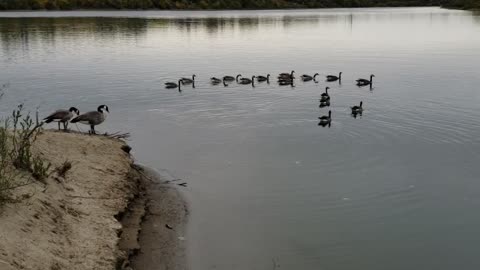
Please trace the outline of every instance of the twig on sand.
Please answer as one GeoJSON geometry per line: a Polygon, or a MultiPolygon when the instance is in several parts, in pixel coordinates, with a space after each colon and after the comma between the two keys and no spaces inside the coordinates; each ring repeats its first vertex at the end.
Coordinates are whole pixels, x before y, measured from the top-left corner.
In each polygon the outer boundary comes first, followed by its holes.
{"type": "Polygon", "coordinates": [[[130,133],[123,133],[119,132],[115,132],[111,134],[105,133],[102,135],[110,138],[119,139],[129,139],[130,137],[130,133]]]}

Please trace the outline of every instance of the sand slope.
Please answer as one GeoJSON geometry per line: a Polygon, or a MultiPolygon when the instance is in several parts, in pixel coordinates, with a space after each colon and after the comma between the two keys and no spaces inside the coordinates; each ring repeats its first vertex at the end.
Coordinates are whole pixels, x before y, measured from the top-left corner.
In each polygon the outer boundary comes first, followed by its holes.
{"type": "Polygon", "coordinates": [[[117,247],[119,230],[121,226],[114,216],[125,209],[134,192],[136,183],[127,177],[132,161],[128,155],[120,149],[124,142],[100,136],[91,136],[75,133],[44,131],[35,143],[35,152],[39,153],[52,163],[52,168],[59,166],[67,159],[74,164],[64,179],[53,173],[44,184],[39,182],[14,191],[17,197],[28,196],[19,202],[6,204],[0,211],[0,270],[21,269],[30,269],[34,270],[45,269],[55,270],[64,269],[115,269],[120,252],[117,247]]]}

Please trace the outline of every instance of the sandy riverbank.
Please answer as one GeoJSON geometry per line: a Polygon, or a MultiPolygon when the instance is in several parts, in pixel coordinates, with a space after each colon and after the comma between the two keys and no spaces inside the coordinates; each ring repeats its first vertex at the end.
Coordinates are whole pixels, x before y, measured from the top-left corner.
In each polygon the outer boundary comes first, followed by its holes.
{"type": "Polygon", "coordinates": [[[123,141],[102,136],[90,136],[82,134],[44,131],[35,142],[33,150],[41,155],[52,164],[51,173],[44,183],[36,181],[29,185],[16,189],[12,197],[18,201],[5,204],[0,211],[0,270],[25,269],[83,269],[131,269],[128,262],[129,257],[137,258],[133,269],[165,269],[151,266],[146,259],[142,259],[143,255],[153,254],[169,269],[184,269],[184,257],[183,247],[178,238],[173,236],[173,232],[181,232],[186,215],[186,208],[171,207],[184,204],[180,196],[172,197],[172,201],[164,200],[170,194],[179,193],[170,185],[160,183],[145,171],[134,165],[132,157],[121,149],[125,144],[123,141]],[[53,170],[67,160],[72,162],[72,167],[63,178],[53,170]],[[148,232],[154,232],[159,241],[148,241],[148,232]],[[165,224],[173,226],[174,230],[166,229],[165,224]],[[147,229],[141,233],[142,221],[147,229]],[[142,242],[150,244],[145,248],[141,247],[142,242]],[[150,199],[152,195],[162,197],[159,199],[150,199]],[[157,187],[161,187],[162,192],[156,193],[157,187]],[[151,250],[159,250],[151,254],[151,250]]]}

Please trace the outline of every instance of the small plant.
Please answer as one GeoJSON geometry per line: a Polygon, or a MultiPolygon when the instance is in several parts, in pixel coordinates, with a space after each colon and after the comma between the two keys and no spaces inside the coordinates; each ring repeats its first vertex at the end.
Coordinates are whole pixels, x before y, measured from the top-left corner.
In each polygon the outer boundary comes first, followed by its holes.
{"type": "MultiPolygon", "coordinates": [[[[51,164],[47,162],[40,156],[32,154],[32,144],[35,141],[42,124],[37,121],[36,125],[29,113],[24,114],[24,109],[22,103],[13,111],[11,116],[0,120],[0,205],[8,201],[12,201],[11,196],[11,191],[16,188],[30,184],[33,178],[43,182],[49,175],[49,171],[51,164]],[[28,172],[31,176],[24,175],[21,171],[28,172]]],[[[2,95],[2,91],[6,86],[0,87],[0,99],[2,95]]]]}
{"type": "Polygon", "coordinates": [[[40,181],[43,182],[49,176],[48,172],[51,166],[51,164],[47,162],[45,162],[41,157],[37,156],[31,159],[32,166],[31,169],[32,175],[35,179],[40,181]]]}
{"type": "Polygon", "coordinates": [[[66,160],[63,164],[55,169],[56,172],[58,176],[65,178],[66,174],[72,167],[72,163],[70,161],[66,160]]]}

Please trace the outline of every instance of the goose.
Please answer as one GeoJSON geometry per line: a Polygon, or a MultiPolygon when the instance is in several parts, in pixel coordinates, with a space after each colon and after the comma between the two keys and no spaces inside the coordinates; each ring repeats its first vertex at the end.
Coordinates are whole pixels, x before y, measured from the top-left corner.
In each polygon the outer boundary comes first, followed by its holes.
{"type": "Polygon", "coordinates": [[[279,80],[281,78],[288,78],[293,79],[294,77],[294,75],[293,75],[295,71],[293,70],[292,69],[291,73],[280,73],[278,76],[279,80]]]}
{"type": "Polygon", "coordinates": [[[330,95],[329,97],[328,91],[329,87],[326,87],[325,90],[325,92],[321,94],[320,102],[325,102],[330,100],[330,95]]]}
{"type": "Polygon", "coordinates": [[[300,76],[300,78],[304,81],[308,81],[315,80],[316,76],[320,75],[317,73],[316,72],[313,76],[307,75],[305,74],[300,76]]]}
{"type": "Polygon", "coordinates": [[[244,85],[248,84],[252,84],[252,85],[254,84],[254,80],[256,76],[252,76],[252,78],[251,79],[247,78],[239,78],[241,79],[237,82],[240,84],[244,84],[244,85]]]}
{"type": "Polygon", "coordinates": [[[181,87],[182,81],[180,78],[178,81],[178,83],[171,82],[167,82],[165,83],[165,87],[168,89],[177,88],[178,86],[179,91],[181,91],[181,87]]]}
{"type": "Polygon", "coordinates": [[[356,80],[356,84],[357,86],[361,86],[372,85],[373,83],[373,77],[375,77],[375,75],[373,74],[370,75],[370,80],[364,79],[361,78],[356,80]]]}
{"type": "Polygon", "coordinates": [[[222,80],[218,78],[214,77],[210,78],[212,84],[218,84],[222,82],[222,80]]]}
{"type": "Polygon", "coordinates": [[[60,123],[63,123],[64,129],[65,130],[67,130],[68,125],[68,121],[72,119],[75,116],[79,116],[80,112],[77,108],[73,107],[71,107],[71,108],[67,110],[63,109],[58,110],[54,112],[42,120],[46,121],[45,122],[45,123],[49,123],[54,122],[52,121],[58,122],[58,128],[60,131],[60,123]]]}
{"type": "Polygon", "coordinates": [[[363,109],[362,104],[363,106],[363,101],[361,101],[359,106],[356,106],[350,107],[352,112],[352,114],[362,113],[363,109]]]}
{"type": "Polygon", "coordinates": [[[197,75],[193,74],[191,79],[189,78],[181,78],[183,84],[191,84],[195,82],[195,78],[196,76],[197,75]]]}
{"type": "Polygon", "coordinates": [[[239,74],[235,77],[235,81],[238,82],[240,77],[243,75],[239,74]]]}
{"type": "Polygon", "coordinates": [[[75,123],[80,122],[80,123],[90,125],[91,129],[88,134],[96,134],[94,127],[104,122],[107,116],[107,113],[109,113],[109,109],[108,106],[104,105],[100,105],[97,109],[97,111],[91,111],[80,115],[76,117],[71,120],[71,123],[75,123]]]}
{"type": "Polygon", "coordinates": [[[331,110],[329,110],[328,116],[322,116],[317,119],[319,119],[321,123],[330,123],[331,121],[331,110]]]}
{"type": "Polygon", "coordinates": [[[339,80],[341,81],[342,72],[339,72],[339,73],[338,77],[334,75],[328,75],[326,76],[326,80],[329,82],[331,82],[339,80]]]}
{"type": "MultiPolygon", "coordinates": [[[[232,76],[227,76],[229,75],[225,76],[224,75],[223,80],[228,81],[234,81],[236,78],[232,76]]],[[[239,75],[241,74],[237,75],[237,77],[242,75],[239,75]]]]}
{"type": "Polygon", "coordinates": [[[264,76],[260,75],[256,77],[257,79],[257,81],[261,82],[265,81],[269,82],[269,80],[270,74],[267,74],[267,76],[264,76]]]}

